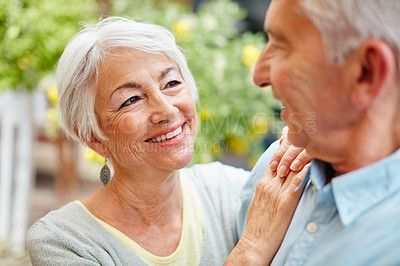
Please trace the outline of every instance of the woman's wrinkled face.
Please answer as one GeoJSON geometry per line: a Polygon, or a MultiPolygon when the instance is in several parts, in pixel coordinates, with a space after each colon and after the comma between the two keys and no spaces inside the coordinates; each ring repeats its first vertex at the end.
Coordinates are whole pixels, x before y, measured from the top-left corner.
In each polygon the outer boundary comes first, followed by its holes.
{"type": "Polygon", "coordinates": [[[177,65],[165,55],[157,54],[151,54],[138,50],[126,48],[121,48],[113,51],[113,55],[109,56],[101,62],[95,104],[95,112],[101,128],[105,135],[109,140],[105,145],[116,171],[138,171],[148,169],[176,170],[184,167],[191,161],[193,154],[193,146],[197,130],[196,107],[190,91],[182,77],[177,65]]]}

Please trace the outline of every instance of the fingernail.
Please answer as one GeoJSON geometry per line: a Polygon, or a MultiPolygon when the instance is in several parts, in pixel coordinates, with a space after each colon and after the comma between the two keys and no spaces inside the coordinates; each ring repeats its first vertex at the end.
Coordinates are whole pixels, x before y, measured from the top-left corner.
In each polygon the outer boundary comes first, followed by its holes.
{"type": "Polygon", "coordinates": [[[269,167],[271,170],[275,171],[277,168],[279,163],[277,162],[279,161],[274,160],[270,162],[269,167]]]}
{"type": "Polygon", "coordinates": [[[298,171],[301,169],[299,169],[301,165],[301,161],[297,159],[291,164],[290,169],[293,171],[298,171]]]}
{"type": "Polygon", "coordinates": [[[280,177],[284,177],[288,174],[289,170],[285,165],[283,165],[279,167],[278,172],[278,176],[280,177]]]}

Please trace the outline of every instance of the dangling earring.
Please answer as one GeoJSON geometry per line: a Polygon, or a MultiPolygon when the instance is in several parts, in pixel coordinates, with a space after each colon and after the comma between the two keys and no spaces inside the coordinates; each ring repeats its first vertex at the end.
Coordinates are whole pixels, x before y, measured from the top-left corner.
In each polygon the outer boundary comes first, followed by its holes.
{"type": "Polygon", "coordinates": [[[102,183],[104,187],[106,187],[110,180],[111,174],[110,170],[107,164],[107,158],[105,158],[105,163],[101,170],[100,174],[100,178],[102,183]]]}

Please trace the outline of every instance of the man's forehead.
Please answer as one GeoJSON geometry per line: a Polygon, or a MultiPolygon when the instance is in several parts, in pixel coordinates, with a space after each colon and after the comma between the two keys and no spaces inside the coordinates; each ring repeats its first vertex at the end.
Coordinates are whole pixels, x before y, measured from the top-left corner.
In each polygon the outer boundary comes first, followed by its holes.
{"type": "Polygon", "coordinates": [[[267,10],[264,22],[264,30],[272,35],[279,28],[282,23],[293,24],[297,25],[300,21],[297,20],[303,20],[304,16],[303,12],[300,12],[300,8],[299,4],[301,0],[272,0],[268,9],[267,10]]]}
{"type": "Polygon", "coordinates": [[[271,0],[271,1],[266,13],[264,23],[264,29],[266,32],[273,33],[275,27],[274,23],[280,23],[281,20],[285,19],[284,15],[288,5],[290,6],[290,3],[287,2],[295,2],[292,0],[271,0]]]}

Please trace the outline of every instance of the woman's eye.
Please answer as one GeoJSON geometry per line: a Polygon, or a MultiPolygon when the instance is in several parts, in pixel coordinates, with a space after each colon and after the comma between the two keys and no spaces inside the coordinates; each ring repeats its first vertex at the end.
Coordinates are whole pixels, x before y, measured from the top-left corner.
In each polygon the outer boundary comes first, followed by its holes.
{"type": "Polygon", "coordinates": [[[134,96],[130,98],[121,105],[119,109],[120,109],[124,107],[128,106],[135,103],[140,100],[140,97],[138,96],[134,96]]]}
{"type": "Polygon", "coordinates": [[[174,87],[180,84],[181,84],[181,82],[176,80],[174,80],[169,82],[168,82],[165,87],[166,89],[174,87]]]}

